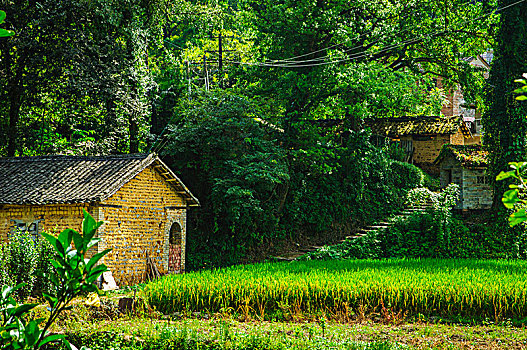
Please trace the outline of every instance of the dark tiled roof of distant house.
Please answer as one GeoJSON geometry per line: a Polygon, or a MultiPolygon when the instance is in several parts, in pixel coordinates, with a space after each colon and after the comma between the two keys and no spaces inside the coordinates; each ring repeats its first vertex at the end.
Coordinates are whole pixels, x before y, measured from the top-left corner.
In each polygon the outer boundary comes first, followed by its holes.
{"type": "Polygon", "coordinates": [[[199,205],[198,201],[177,177],[155,154],[133,154],[127,155],[103,156],[99,157],[79,156],[63,156],[59,155],[30,157],[0,158],[0,204],[17,204],[36,205],[66,203],[86,203],[102,201],[111,196],[125,184],[147,167],[151,165],[156,165],[162,169],[162,173],[170,182],[187,200],[190,205],[199,205]]]}
{"type": "Polygon", "coordinates": [[[462,166],[468,168],[485,167],[488,165],[487,160],[488,152],[483,149],[481,145],[460,145],[444,144],[439,154],[434,163],[438,163],[448,155],[453,156],[456,160],[460,162],[462,166]]]}
{"type": "Polygon", "coordinates": [[[453,134],[455,134],[460,128],[464,136],[468,137],[471,135],[468,128],[463,120],[462,116],[454,116],[450,117],[418,117],[374,119],[366,121],[366,125],[372,129],[373,134],[394,137],[409,135],[453,134]]]}

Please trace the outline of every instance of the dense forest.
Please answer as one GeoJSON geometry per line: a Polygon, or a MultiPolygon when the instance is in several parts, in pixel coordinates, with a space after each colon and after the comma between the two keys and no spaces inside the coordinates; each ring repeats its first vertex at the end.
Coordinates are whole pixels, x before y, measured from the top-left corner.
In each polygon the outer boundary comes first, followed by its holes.
{"type": "Polygon", "coordinates": [[[188,223],[189,268],[228,265],[262,258],[280,241],[344,236],[359,226],[396,210],[402,205],[406,191],[424,181],[422,171],[401,161],[399,152],[387,143],[374,142],[364,121],[377,118],[413,116],[439,116],[449,90],[460,85],[466,100],[484,111],[486,107],[484,71],[468,63],[467,58],[495,49],[498,31],[501,12],[525,10],[525,2],[448,0],[406,1],[211,0],[207,1],[125,0],[0,1],[0,8],[8,14],[3,27],[14,31],[17,35],[0,39],[0,156],[29,156],[61,153],[87,155],[156,152],[164,158],[201,202],[201,207],[192,211],[188,223]]]}

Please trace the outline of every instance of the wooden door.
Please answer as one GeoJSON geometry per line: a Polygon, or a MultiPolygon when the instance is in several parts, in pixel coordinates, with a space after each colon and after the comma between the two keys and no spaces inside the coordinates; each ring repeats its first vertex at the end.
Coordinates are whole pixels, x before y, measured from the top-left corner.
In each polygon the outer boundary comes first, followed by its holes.
{"type": "Polygon", "coordinates": [[[173,223],[170,229],[169,240],[169,256],[168,273],[181,273],[181,253],[182,233],[181,226],[177,223],[173,223]]]}

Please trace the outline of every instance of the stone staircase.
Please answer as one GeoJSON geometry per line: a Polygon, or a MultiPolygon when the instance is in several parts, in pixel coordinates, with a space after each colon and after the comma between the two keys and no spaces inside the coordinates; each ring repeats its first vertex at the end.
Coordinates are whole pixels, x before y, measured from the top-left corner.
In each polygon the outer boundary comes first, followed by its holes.
{"type": "MultiPolygon", "coordinates": [[[[356,239],[367,236],[370,233],[376,232],[380,230],[384,230],[388,228],[401,218],[407,218],[411,215],[417,212],[423,212],[432,207],[432,203],[428,202],[420,206],[408,206],[406,207],[398,213],[384,220],[371,225],[366,226],[355,231],[354,235],[347,236],[343,239],[336,242],[329,242],[325,245],[336,245],[347,241],[356,239]]],[[[277,261],[292,261],[306,253],[313,252],[324,247],[322,246],[311,245],[305,246],[297,245],[296,249],[278,256],[274,256],[273,259],[277,261]]]]}
{"type": "Polygon", "coordinates": [[[417,212],[423,212],[427,210],[432,207],[432,202],[428,202],[424,204],[419,206],[408,206],[398,213],[393,216],[389,218],[374,224],[358,229],[353,235],[347,236],[342,240],[338,242],[341,243],[349,239],[354,239],[366,236],[369,233],[385,229],[393,225],[393,223],[402,218],[407,218],[411,215],[417,212]]]}

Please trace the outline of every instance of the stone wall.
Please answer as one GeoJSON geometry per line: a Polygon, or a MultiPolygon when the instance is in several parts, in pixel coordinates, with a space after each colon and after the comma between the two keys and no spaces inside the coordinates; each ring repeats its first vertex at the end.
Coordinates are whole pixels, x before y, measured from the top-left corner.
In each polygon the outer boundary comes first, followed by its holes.
{"type": "Polygon", "coordinates": [[[167,272],[168,264],[168,242],[170,226],[176,221],[182,226],[182,266],[184,270],[186,233],[186,204],[182,196],[176,192],[154,167],[149,167],[144,170],[99,206],[99,220],[106,222],[98,232],[102,239],[97,250],[101,251],[107,248],[112,248],[111,252],[106,255],[103,261],[112,272],[117,282],[121,284],[132,284],[144,280],[147,271],[146,260],[146,253],[154,261],[160,272],[167,272]]]}
{"type": "Polygon", "coordinates": [[[455,207],[457,209],[469,210],[470,209],[489,209],[492,205],[492,190],[488,183],[488,179],[485,175],[485,169],[473,169],[463,168],[459,162],[452,156],[446,156],[442,161],[440,165],[440,179],[441,187],[445,187],[450,183],[454,183],[460,186],[460,198],[455,207]]]}
{"type": "Polygon", "coordinates": [[[440,164],[440,184],[442,188],[446,187],[448,184],[453,183],[458,185],[460,189],[460,197],[455,207],[457,209],[463,209],[463,193],[464,189],[463,182],[463,170],[456,159],[451,156],[446,156],[440,164]]]}
{"type": "Polygon", "coordinates": [[[488,178],[485,174],[485,169],[471,169],[463,168],[463,204],[462,209],[487,209],[491,208],[493,196],[492,195],[492,190],[489,183],[488,178]]]}

